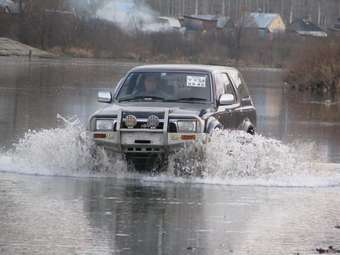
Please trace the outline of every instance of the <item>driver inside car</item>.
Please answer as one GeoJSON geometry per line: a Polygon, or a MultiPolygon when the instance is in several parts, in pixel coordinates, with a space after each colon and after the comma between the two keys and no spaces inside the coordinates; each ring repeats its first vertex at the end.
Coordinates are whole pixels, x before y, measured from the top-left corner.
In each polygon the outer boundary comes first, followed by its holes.
{"type": "Polygon", "coordinates": [[[136,91],[136,94],[146,96],[146,97],[149,96],[166,98],[168,96],[161,87],[161,81],[159,77],[155,75],[146,75],[144,78],[142,89],[140,91],[136,91]]]}

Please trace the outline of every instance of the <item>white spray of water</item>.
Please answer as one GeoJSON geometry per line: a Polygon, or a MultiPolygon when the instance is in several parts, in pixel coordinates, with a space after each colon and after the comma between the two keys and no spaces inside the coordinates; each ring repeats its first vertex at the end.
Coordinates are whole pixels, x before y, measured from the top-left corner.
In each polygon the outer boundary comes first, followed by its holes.
{"type": "Polygon", "coordinates": [[[295,186],[321,186],[340,185],[339,167],[327,167],[327,165],[315,167],[311,162],[316,160],[313,146],[306,144],[297,144],[293,146],[285,145],[279,141],[258,135],[253,136],[237,131],[224,131],[213,134],[208,144],[197,144],[183,149],[171,157],[168,171],[157,176],[149,174],[138,174],[127,171],[127,165],[120,155],[110,156],[100,150],[97,157],[93,157],[93,141],[86,136],[83,125],[77,120],[65,120],[65,127],[38,131],[30,131],[16,144],[12,150],[0,154],[0,171],[28,174],[89,177],[137,178],[143,181],[170,182],[185,182],[231,185],[295,186]]]}
{"type": "MultiPolygon", "coordinates": [[[[286,145],[277,140],[264,137],[260,135],[253,136],[241,131],[223,131],[214,133],[210,138],[210,141],[204,145],[200,144],[182,149],[180,152],[172,156],[169,171],[158,178],[158,181],[172,181],[172,176],[176,175],[180,172],[181,177],[175,181],[188,182],[187,176],[192,177],[188,180],[198,183],[218,184],[229,185],[250,185],[273,186],[321,186],[340,185],[340,169],[339,165],[324,164],[316,163],[322,160],[312,144],[300,143],[286,145]],[[180,171],[177,170],[180,165],[180,171]]],[[[149,181],[153,180],[149,178],[145,179],[149,181]]]]}
{"type": "Polygon", "coordinates": [[[37,131],[33,131],[29,130],[19,142],[14,145],[14,149],[0,155],[0,162],[1,170],[6,171],[29,174],[68,176],[90,176],[110,175],[114,176],[118,174],[126,168],[124,161],[119,157],[107,158],[105,153],[98,152],[99,156],[93,157],[93,141],[87,137],[85,129],[78,119],[72,120],[67,120],[58,114],[58,118],[65,122],[65,127],[52,129],[48,129],[37,131]],[[99,167],[101,172],[96,172],[99,167]]]}

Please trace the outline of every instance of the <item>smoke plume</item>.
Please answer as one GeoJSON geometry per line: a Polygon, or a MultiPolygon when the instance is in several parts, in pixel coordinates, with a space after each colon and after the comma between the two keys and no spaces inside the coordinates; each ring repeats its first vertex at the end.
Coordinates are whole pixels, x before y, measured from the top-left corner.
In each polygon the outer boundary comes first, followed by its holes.
{"type": "Polygon", "coordinates": [[[98,18],[109,21],[114,23],[118,26],[124,31],[130,32],[139,31],[146,31],[153,32],[170,29],[157,21],[159,13],[151,9],[151,7],[141,0],[86,0],[88,1],[80,0],[70,0],[72,6],[79,12],[86,13],[94,18],[98,18]]]}

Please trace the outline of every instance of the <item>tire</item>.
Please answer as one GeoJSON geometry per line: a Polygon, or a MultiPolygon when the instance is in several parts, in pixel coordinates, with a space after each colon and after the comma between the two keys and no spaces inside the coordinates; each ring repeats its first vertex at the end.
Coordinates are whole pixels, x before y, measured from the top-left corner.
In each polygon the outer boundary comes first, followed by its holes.
{"type": "Polygon", "coordinates": [[[256,131],[254,127],[250,127],[247,131],[248,134],[255,135],[256,133],[256,131]]]}

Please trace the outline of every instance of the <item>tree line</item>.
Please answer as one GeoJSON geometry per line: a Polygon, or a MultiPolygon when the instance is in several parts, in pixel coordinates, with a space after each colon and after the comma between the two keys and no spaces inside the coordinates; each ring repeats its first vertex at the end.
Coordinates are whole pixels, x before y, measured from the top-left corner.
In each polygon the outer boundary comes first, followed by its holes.
{"type": "Polygon", "coordinates": [[[281,14],[286,23],[290,23],[297,18],[310,18],[313,22],[323,26],[331,26],[340,16],[340,0],[145,0],[150,6],[164,15],[174,16],[196,14],[215,14],[228,16],[236,20],[247,12],[253,12],[258,11],[276,13],[281,14]]]}
{"type": "MultiPolygon", "coordinates": [[[[145,33],[141,31],[134,33],[127,33],[115,24],[95,17],[97,10],[104,7],[107,0],[18,0],[23,11],[14,16],[0,15],[0,37],[9,37],[63,56],[92,57],[122,59],[130,59],[135,61],[160,63],[169,62],[173,63],[186,62],[208,64],[235,65],[259,65],[281,67],[288,67],[289,74],[286,80],[302,89],[309,88],[316,91],[340,91],[340,47],[338,43],[339,34],[330,35],[328,39],[309,38],[290,33],[283,34],[271,39],[255,34],[242,34],[242,30],[237,29],[228,33],[215,32],[211,33],[189,33],[171,32],[145,33]]],[[[287,23],[296,18],[307,17],[325,27],[330,27],[340,15],[340,0],[121,0],[125,1],[136,1],[136,8],[144,2],[161,15],[172,16],[179,16],[187,14],[213,14],[226,15],[236,20],[248,12],[258,11],[280,13],[287,23]]]]}
{"type": "MultiPolygon", "coordinates": [[[[290,23],[297,18],[308,18],[318,25],[326,27],[332,26],[340,16],[340,0],[137,0],[130,0],[130,2],[135,2],[137,6],[143,3],[147,4],[154,10],[165,16],[178,16],[196,14],[215,14],[228,16],[236,20],[248,12],[253,12],[257,11],[278,13],[281,14],[286,23],[290,23]]],[[[90,0],[86,1],[80,0],[14,0],[20,4],[21,8],[30,13],[48,8],[57,9],[71,9],[75,7],[85,13],[92,15],[107,2],[112,0],[90,0]]]]}
{"type": "MultiPolygon", "coordinates": [[[[318,25],[327,27],[333,25],[340,16],[340,0],[129,0],[138,6],[144,2],[162,15],[171,16],[176,16],[196,14],[212,14],[225,15],[237,20],[246,13],[258,11],[277,13],[281,14],[286,23],[290,23],[297,18],[308,18],[318,25]]],[[[77,7],[77,9],[92,15],[107,2],[112,0],[90,0],[86,1],[82,0],[16,0],[25,11],[34,12],[45,9],[43,8],[61,9],[77,7]]],[[[120,0],[123,2],[126,0],[120,0]]]]}

